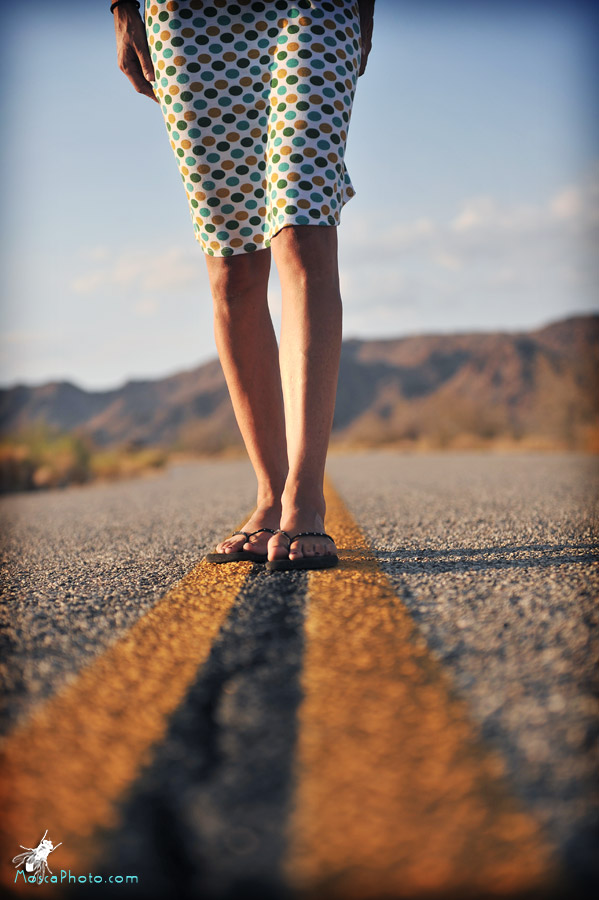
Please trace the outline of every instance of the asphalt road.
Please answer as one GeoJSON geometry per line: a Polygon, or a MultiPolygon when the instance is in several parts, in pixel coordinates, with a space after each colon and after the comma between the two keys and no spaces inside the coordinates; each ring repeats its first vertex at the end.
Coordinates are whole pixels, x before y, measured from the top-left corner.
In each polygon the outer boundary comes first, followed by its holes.
{"type": "MultiPolygon", "coordinates": [[[[138,874],[145,895],[218,898],[359,897],[535,896],[589,895],[597,878],[598,592],[599,468],[596,459],[577,455],[398,454],[383,452],[329,457],[328,474],[339,496],[326,528],[337,535],[343,565],[329,573],[270,573],[250,564],[207,568],[200,560],[253,509],[254,489],[249,463],[234,461],[183,464],[147,479],[4,498],[1,504],[5,572],[2,639],[3,709],[2,727],[14,794],[3,838],[2,881],[11,884],[9,858],[52,825],[49,837],[64,844],[49,861],[55,871],[93,861],[92,872],[138,874]]],[[[69,894],[101,895],[78,885],[69,894]]]]}

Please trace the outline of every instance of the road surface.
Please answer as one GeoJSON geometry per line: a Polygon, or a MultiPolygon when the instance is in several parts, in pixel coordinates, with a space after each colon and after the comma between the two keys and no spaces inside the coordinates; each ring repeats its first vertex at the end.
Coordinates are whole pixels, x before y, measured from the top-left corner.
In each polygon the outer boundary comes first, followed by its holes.
{"type": "Polygon", "coordinates": [[[590,896],[597,875],[597,716],[599,470],[596,459],[580,455],[457,454],[403,455],[388,451],[329,457],[326,529],[336,537],[342,564],[327,572],[270,573],[251,563],[211,566],[201,560],[223,536],[239,527],[253,508],[254,486],[247,461],[190,462],[140,480],[4,498],[3,751],[2,884],[19,895],[44,891],[17,881],[10,860],[22,844],[35,848],[44,833],[59,846],[47,859],[66,896],[202,897],[211,900],[312,898],[513,897],[590,896]],[[129,874],[139,885],[108,883],[129,874]]]}

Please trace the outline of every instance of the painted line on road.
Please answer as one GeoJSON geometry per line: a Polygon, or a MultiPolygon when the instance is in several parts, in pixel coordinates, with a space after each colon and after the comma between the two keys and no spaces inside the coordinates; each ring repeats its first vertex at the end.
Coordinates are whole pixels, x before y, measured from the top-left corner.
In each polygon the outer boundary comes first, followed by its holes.
{"type": "MultiPolygon", "coordinates": [[[[0,844],[9,858],[19,851],[19,844],[35,847],[46,829],[53,843],[62,842],[58,866],[80,873],[97,852],[98,832],[118,826],[117,805],[137,778],[141,768],[152,760],[152,748],[164,737],[171,714],[177,709],[205,660],[251,569],[251,562],[215,566],[203,560],[132,626],[115,644],[79,673],[8,736],[0,754],[0,844]]],[[[0,868],[0,882],[13,886],[15,871],[3,864],[0,868]]],[[[36,894],[45,887],[35,885],[36,894]]]]}
{"type": "MultiPolygon", "coordinates": [[[[554,854],[534,820],[512,796],[501,759],[485,747],[441,665],[435,661],[343,501],[327,481],[327,530],[337,537],[342,562],[336,569],[310,573],[302,683],[304,699],[300,709],[295,771],[296,792],[288,827],[289,848],[284,872],[296,888],[309,890],[310,898],[357,898],[489,893],[500,895],[550,887],[558,875],[554,854]]],[[[203,562],[184,578],[107,651],[25,721],[6,739],[2,764],[2,845],[7,856],[22,843],[33,847],[47,827],[52,841],[64,841],[54,866],[80,873],[98,855],[98,838],[118,827],[120,804],[166,733],[168,720],[195,679],[251,570],[251,563],[214,567],[203,562]]],[[[12,885],[13,869],[2,866],[3,883],[12,885]]]]}
{"type": "Polygon", "coordinates": [[[500,757],[482,743],[464,701],[455,693],[448,675],[430,652],[406,608],[341,498],[327,481],[327,531],[337,538],[341,565],[333,569],[310,573],[302,682],[304,698],[300,708],[295,772],[296,790],[288,831],[289,843],[284,873],[293,885],[313,899],[389,897],[508,895],[553,887],[559,875],[555,854],[540,828],[511,792],[500,757]]]}

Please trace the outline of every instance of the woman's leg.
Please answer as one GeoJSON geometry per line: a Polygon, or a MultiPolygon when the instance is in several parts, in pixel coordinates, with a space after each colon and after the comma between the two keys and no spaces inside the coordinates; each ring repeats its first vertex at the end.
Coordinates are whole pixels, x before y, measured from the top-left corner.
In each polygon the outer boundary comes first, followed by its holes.
{"type": "MultiPolygon", "coordinates": [[[[267,302],[267,292],[272,253],[267,249],[222,258],[205,255],[214,307],[214,326],[216,343],[238,424],[258,481],[257,509],[242,529],[251,532],[263,527],[278,529],[281,512],[281,497],[287,474],[287,458],[282,391],[276,338],[267,302]]],[[[242,549],[265,552],[270,534],[264,533],[253,538],[250,546],[241,535],[226,539],[217,546],[218,553],[242,549]]]]}
{"type": "MultiPolygon", "coordinates": [[[[323,489],[325,464],[333,418],[342,338],[342,304],[339,285],[336,226],[297,225],[284,227],[272,240],[271,247],[281,282],[283,303],[280,348],[280,366],[284,399],[289,469],[282,497],[281,528],[292,534],[301,531],[324,531],[325,503],[323,489]]],[[[289,553],[290,559],[335,553],[335,545],[326,538],[298,538],[289,553]]],[[[288,541],[278,534],[269,539],[269,559],[286,558],[288,541]]]]}

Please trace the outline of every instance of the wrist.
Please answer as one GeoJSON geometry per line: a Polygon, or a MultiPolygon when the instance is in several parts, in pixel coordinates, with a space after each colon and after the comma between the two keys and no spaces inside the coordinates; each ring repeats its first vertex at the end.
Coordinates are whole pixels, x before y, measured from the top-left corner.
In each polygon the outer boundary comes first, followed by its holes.
{"type": "Polygon", "coordinates": [[[141,8],[140,0],[113,0],[110,6],[110,12],[114,15],[119,16],[124,13],[139,12],[141,8]]]}

